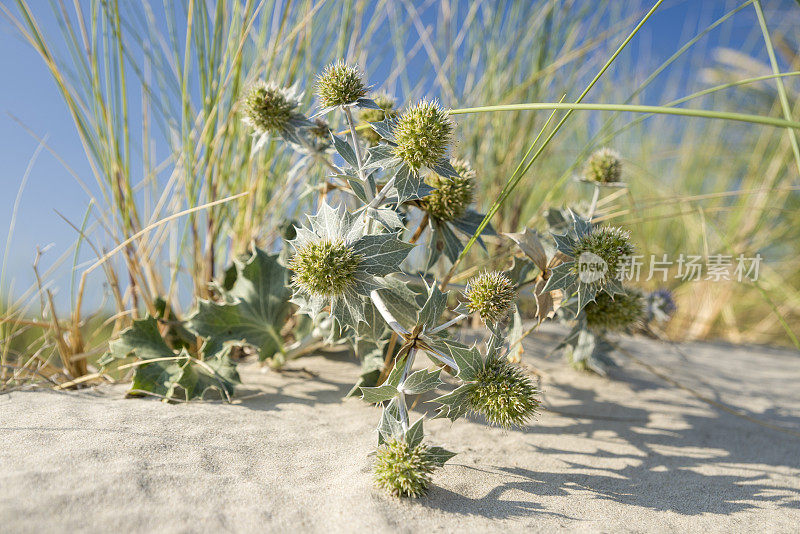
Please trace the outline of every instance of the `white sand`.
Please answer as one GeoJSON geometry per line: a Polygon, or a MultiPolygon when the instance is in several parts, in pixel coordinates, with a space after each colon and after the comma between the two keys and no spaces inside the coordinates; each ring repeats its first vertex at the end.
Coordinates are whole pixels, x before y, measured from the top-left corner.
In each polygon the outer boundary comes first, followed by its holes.
{"type": "MultiPolygon", "coordinates": [[[[608,379],[576,373],[565,367],[558,358],[542,359],[553,343],[538,341],[530,344],[525,359],[543,372],[544,398],[550,409],[526,430],[505,432],[474,420],[426,422],[427,440],[460,453],[435,475],[430,495],[417,501],[397,501],[373,489],[367,454],[372,450],[379,411],[355,399],[342,400],[358,373],[356,365],[345,358],[306,357],[289,366],[318,374],[312,378],[302,372],[262,373],[252,365],[244,367],[240,396],[263,393],[238,404],[202,403],[169,406],[153,400],[122,399],[124,389],[118,386],[85,393],[20,392],[0,397],[0,532],[260,532],[269,531],[354,532],[549,531],[684,531],[797,532],[800,527],[800,438],[754,424],[700,401],[618,357],[625,366],[608,379]]],[[[685,345],[686,360],[665,345],[629,340],[624,343],[633,353],[720,402],[745,410],[748,415],[800,432],[800,355],[774,350],[705,345],[685,345]]]]}

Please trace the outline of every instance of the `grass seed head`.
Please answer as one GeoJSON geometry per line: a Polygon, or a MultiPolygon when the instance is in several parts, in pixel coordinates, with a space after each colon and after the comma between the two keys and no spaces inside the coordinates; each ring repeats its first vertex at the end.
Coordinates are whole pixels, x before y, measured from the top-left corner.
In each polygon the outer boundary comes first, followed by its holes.
{"type": "Polygon", "coordinates": [[[612,183],[621,181],[622,171],[622,164],[620,155],[615,151],[608,148],[602,148],[591,155],[584,169],[584,179],[594,182],[603,183],[612,183]]]}
{"type": "Polygon", "coordinates": [[[396,145],[395,154],[411,168],[417,170],[423,166],[430,166],[445,157],[452,134],[453,125],[447,112],[435,101],[421,100],[399,116],[394,132],[396,145]]]}
{"type": "Polygon", "coordinates": [[[464,294],[468,300],[466,307],[472,313],[477,312],[485,323],[497,323],[507,316],[515,299],[516,293],[514,284],[504,273],[497,271],[486,271],[469,280],[464,294]]]}
{"type": "Polygon", "coordinates": [[[355,281],[353,276],[362,258],[341,241],[337,242],[323,240],[306,244],[299,248],[291,260],[289,265],[293,272],[292,283],[305,293],[310,295],[327,297],[340,295],[346,291],[355,281]]]}
{"type": "Polygon", "coordinates": [[[427,453],[427,447],[421,444],[411,449],[403,439],[391,439],[378,448],[373,466],[373,474],[376,484],[383,489],[398,497],[419,497],[425,493],[430,484],[430,474],[435,470],[435,465],[430,459],[427,453]]]}
{"type": "Polygon", "coordinates": [[[537,396],[539,391],[527,375],[518,367],[503,359],[494,359],[478,374],[477,379],[471,391],[469,400],[472,411],[481,414],[489,422],[504,428],[509,428],[513,426],[522,427],[536,412],[540,404],[537,396]]]}
{"type": "Polygon", "coordinates": [[[364,97],[369,92],[363,81],[362,75],[357,67],[348,65],[341,61],[337,62],[327,66],[317,78],[316,87],[316,93],[323,107],[341,106],[351,104],[364,97]]]}

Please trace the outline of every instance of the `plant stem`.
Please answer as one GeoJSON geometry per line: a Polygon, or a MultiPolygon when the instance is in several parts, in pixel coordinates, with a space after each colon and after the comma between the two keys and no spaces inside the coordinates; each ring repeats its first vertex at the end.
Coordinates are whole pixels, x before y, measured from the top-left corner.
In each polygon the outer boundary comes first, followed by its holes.
{"type": "Polygon", "coordinates": [[[359,144],[355,125],[350,107],[344,106],[343,109],[345,115],[350,129],[351,137],[357,163],[357,170],[359,177],[365,184],[365,190],[368,194],[368,198],[373,199],[373,193],[366,185],[366,180],[363,171],[363,162],[360,145],[359,144]]]}
{"type": "Polygon", "coordinates": [[[432,329],[427,333],[434,334],[440,331],[444,330],[468,317],[469,316],[464,314],[460,314],[452,319],[432,329]]]}
{"type": "Polygon", "coordinates": [[[600,188],[597,184],[593,184],[594,190],[592,199],[590,207],[587,216],[587,220],[591,222],[591,221],[594,216],[596,210],[597,204],[599,200],[600,188]]]}

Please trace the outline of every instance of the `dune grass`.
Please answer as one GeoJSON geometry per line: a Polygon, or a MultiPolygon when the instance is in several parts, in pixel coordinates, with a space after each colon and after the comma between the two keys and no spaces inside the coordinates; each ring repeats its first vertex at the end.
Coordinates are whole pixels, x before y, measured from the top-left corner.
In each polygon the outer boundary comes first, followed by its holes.
{"type": "MultiPolygon", "coordinates": [[[[679,313],[671,324],[671,336],[683,338],[723,337],[735,341],[792,343],[800,306],[797,127],[800,120],[797,73],[800,65],[795,34],[800,8],[770,18],[757,0],[732,3],[726,14],[695,27],[687,21],[686,36],[676,53],[660,64],[648,56],[646,46],[626,47],[660,3],[563,1],[419,4],[410,1],[342,2],[262,0],[126,4],[110,1],[67,4],[52,1],[50,13],[43,5],[19,0],[1,11],[45,61],[73,119],[93,176],[73,176],[88,197],[85,218],[70,223],[76,230],[76,245],[51,265],[72,261],[74,297],[69,310],[56,310],[44,271],[37,286],[17,295],[3,280],[3,363],[20,362],[11,352],[25,353],[36,368],[57,364],[73,376],[85,373],[85,362],[103,351],[107,340],[136,317],[162,309],[178,319],[214,290],[209,284],[252,242],[267,249],[279,246],[283,223],[314,207],[319,195],[301,189],[302,182],[321,183],[326,169],[316,161],[300,161],[275,141],[257,153],[237,111],[241,93],[262,76],[283,84],[309,81],[324,64],[343,57],[388,80],[380,89],[407,99],[435,93],[459,121],[458,155],[471,157],[479,173],[479,202],[493,214],[492,224],[502,232],[542,226],[543,211],[587,193],[572,177],[592,150],[608,144],[623,152],[628,189],[600,198],[598,219],[629,227],[646,254],[762,254],[766,259],[760,284],[659,282],[678,292],[679,313]],[[715,32],[732,42],[731,23],[745,20],[753,27],[748,49],[709,48],[703,39],[715,32]],[[107,283],[107,302],[85,302],[86,281],[107,283]],[[44,34],[42,20],[48,16],[62,19],[60,35],[44,34]],[[732,60],[768,51],[769,62],[732,60]],[[80,261],[89,250],[95,256],[89,271],[80,261]],[[541,131],[545,136],[529,159],[531,143],[541,131]]],[[[488,262],[486,256],[470,251],[471,266],[452,273],[457,281],[488,262]]],[[[491,245],[493,262],[507,262],[511,251],[491,245]]]]}

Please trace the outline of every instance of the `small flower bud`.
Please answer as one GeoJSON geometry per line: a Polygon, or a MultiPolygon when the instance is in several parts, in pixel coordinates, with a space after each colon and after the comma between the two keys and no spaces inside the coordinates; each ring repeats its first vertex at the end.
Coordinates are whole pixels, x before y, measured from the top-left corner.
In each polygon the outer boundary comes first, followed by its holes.
{"type": "Polygon", "coordinates": [[[435,470],[435,465],[427,453],[427,447],[421,444],[414,448],[410,448],[404,440],[392,439],[377,448],[373,469],[374,480],[378,486],[399,497],[418,497],[426,492],[430,482],[430,474],[435,470]]]}
{"type": "Polygon", "coordinates": [[[300,103],[293,90],[281,87],[273,83],[259,82],[249,89],[243,101],[243,108],[246,122],[258,133],[281,133],[286,129],[295,112],[300,103]]]}
{"type": "Polygon", "coordinates": [[[472,278],[468,283],[464,294],[468,300],[466,307],[472,313],[477,312],[485,323],[496,323],[505,318],[510,310],[516,295],[514,284],[506,275],[498,271],[486,271],[472,278]]]}
{"type": "Polygon", "coordinates": [[[584,170],[584,179],[588,181],[603,183],[621,182],[622,168],[621,156],[615,151],[608,148],[602,148],[591,155],[584,170]]]}
{"type": "Polygon", "coordinates": [[[440,107],[438,102],[423,100],[408,109],[399,117],[394,132],[396,145],[394,153],[410,167],[415,170],[423,166],[430,166],[445,157],[451,136],[453,126],[447,112],[440,107]]]}
{"type": "Polygon", "coordinates": [[[486,367],[479,373],[470,394],[469,399],[471,410],[482,415],[490,423],[506,428],[513,426],[522,427],[535,414],[540,404],[537,397],[538,389],[520,368],[503,359],[496,359],[487,363],[486,367]]]}
{"type": "Polygon", "coordinates": [[[288,264],[293,272],[292,284],[308,295],[328,297],[340,295],[346,291],[355,281],[353,276],[362,258],[342,242],[332,242],[324,240],[305,244],[299,249],[288,264]]]}
{"type": "MultiPolygon", "coordinates": [[[[368,108],[361,110],[359,117],[362,121],[370,123],[377,122],[396,117],[398,113],[394,108],[396,104],[394,100],[388,96],[382,94],[374,97],[374,102],[381,108],[380,110],[368,108]]],[[[382,137],[376,132],[371,127],[360,132],[360,135],[371,145],[376,145],[381,141],[382,137]]]]}
{"type": "Polygon", "coordinates": [[[433,173],[427,180],[428,185],[436,189],[420,201],[421,205],[429,214],[434,219],[447,222],[455,220],[462,216],[473,201],[475,172],[466,160],[451,159],[451,163],[458,173],[458,177],[446,178],[433,173]]]}
{"type": "Polygon", "coordinates": [[[348,65],[341,61],[337,62],[326,67],[318,77],[316,85],[316,92],[323,107],[341,106],[351,104],[364,97],[369,92],[362,79],[362,75],[357,67],[348,65]]]}
{"type": "Polygon", "coordinates": [[[595,301],[589,302],[584,309],[586,316],[587,326],[591,329],[597,331],[624,331],[641,323],[645,312],[645,304],[642,294],[637,290],[629,288],[623,293],[614,295],[613,299],[605,292],[598,294],[595,301]]]}

